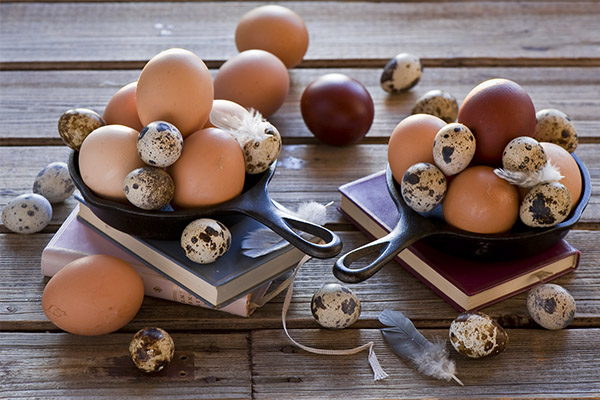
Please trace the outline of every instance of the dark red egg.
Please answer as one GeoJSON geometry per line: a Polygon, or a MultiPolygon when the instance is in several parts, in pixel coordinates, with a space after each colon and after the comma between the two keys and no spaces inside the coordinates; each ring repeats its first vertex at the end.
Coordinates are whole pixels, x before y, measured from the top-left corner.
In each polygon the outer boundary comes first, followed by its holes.
{"type": "Polygon", "coordinates": [[[301,98],[301,113],[305,123],[314,136],[324,143],[335,146],[344,146],[358,142],[366,135],[372,124],[374,116],[374,106],[372,98],[364,85],[357,80],[346,75],[337,73],[322,75],[310,83],[305,89],[301,98]]]}

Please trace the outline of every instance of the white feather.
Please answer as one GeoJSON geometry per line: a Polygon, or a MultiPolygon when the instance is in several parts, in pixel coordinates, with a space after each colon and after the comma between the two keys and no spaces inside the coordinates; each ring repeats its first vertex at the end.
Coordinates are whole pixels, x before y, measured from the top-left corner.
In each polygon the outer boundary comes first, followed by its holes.
{"type": "Polygon", "coordinates": [[[563,176],[558,167],[549,162],[547,162],[539,171],[533,172],[512,171],[499,168],[494,169],[494,173],[501,178],[512,184],[522,187],[531,188],[541,183],[554,182],[558,181],[563,178],[563,176]]]}

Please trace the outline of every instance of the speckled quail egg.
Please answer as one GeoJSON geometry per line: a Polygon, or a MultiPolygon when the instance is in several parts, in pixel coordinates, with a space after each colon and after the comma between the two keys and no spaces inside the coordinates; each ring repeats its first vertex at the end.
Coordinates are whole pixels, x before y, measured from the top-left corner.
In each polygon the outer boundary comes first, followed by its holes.
{"type": "Polygon", "coordinates": [[[538,184],[529,190],[523,199],[520,206],[519,215],[522,222],[526,225],[532,227],[549,227],[554,226],[566,219],[570,212],[572,200],[569,190],[562,184],[558,182],[547,182],[538,184]]]}
{"type": "Polygon", "coordinates": [[[146,373],[152,373],[161,371],[171,362],[174,356],[174,352],[175,348],[173,339],[165,330],[155,327],[147,327],[138,331],[133,337],[130,343],[129,348],[130,357],[137,368],[146,373]]]}
{"type": "Polygon", "coordinates": [[[179,130],[172,124],[164,121],[154,121],[145,126],[139,133],[136,144],[138,154],[143,161],[150,166],[161,167],[167,167],[173,164],[180,157],[183,147],[183,137],[179,130]]]}
{"type": "Polygon", "coordinates": [[[213,262],[228,251],[231,245],[231,234],[228,228],[219,221],[208,218],[202,218],[193,221],[186,226],[181,236],[180,244],[188,258],[196,263],[205,264],[213,262]]]}
{"type": "Polygon", "coordinates": [[[542,284],[530,290],[527,296],[527,308],[531,317],[541,326],[550,330],[556,330],[566,328],[572,321],[576,311],[576,304],[574,299],[568,291],[561,286],[554,284],[542,284]]]}
{"type": "Polygon", "coordinates": [[[437,90],[430,90],[417,100],[411,111],[411,114],[428,114],[436,116],[448,123],[454,122],[458,115],[458,105],[457,101],[453,95],[445,91],[435,89],[437,90]]]}
{"type": "Polygon", "coordinates": [[[504,169],[509,171],[528,172],[536,172],[542,169],[546,163],[547,159],[543,146],[536,140],[527,136],[523,136],[512,139],[505,147],[502,156],[502,164],[504,169]]]}
{"type": "Polygon", "coordinates": [[[155,167],[140,167],[130,172],[126,177],[124,181],[123,191],[127,199],[134,205],[139,208],[147,210],[155,210],[160,209],[167,205],[171,200],[174,194],[175,187],[174,182],[170,175],[163,169],[155,167]]]}
{"type": "Polygon", "coordinates": [[[343,329],[350,326],[358,320],[361,312],[361,305],[357,296],[349,289],[343,285],[336,283],[325,283],[314,294],[311,301],[311,311],[314,318],[322,327],[333,329],[343,329]]]}
{"type": "Polygon", "coordinates": [[[380,81],[381,87],[387,92],[397,92],[406,91],[413,87],[419,82],[422,75],[422,67],[420,59],[415,55],[407,53],[400,53],[390,60],[385,66],[382,73],[380,81]]]}
{"type": "Polygon", "coordinates": [[[47,199],[50,203],[58,203],[62,202],[71,196],[75,190],[75,186],[70,174],[66,163],[62,162],[54,162],[49,164],[40,171],[34,180],[33,187],[33,192],[41,195],[47,199]]]}
{"type": "Polygon", "coordinates": [[[576,130],[570,118],[564,112],[554,109],[544,109],[536,112],[536,126],[534,136],[535,139],[541,142],[551,142],[560,146],[571,153],[575,150],[578,144],[578,138],[576,130]]]}
{"type": "Polygon", "coordinates": [[[508,346],[509,340],[508,335],[504,329],[494,320],[484,313],[478,312],[464,312],[459,315],[451,324],[449,332],[450,341],[455,350],[461,354],[471,358],[480,358],[495,355],[504,351],[508,346]]]}
{"type": "Polygon", "coordinates": [[[264,119],[257,113],[251,111],[251,115],[255,120],[251,125],[251,129],[244,129],[249,125],[243,125],[236,130],[234,136],[242,148],[244,156],[246,172],[249,174],[255,174],[263,172],[268,169],[271,164],[278,156],[281,150],[282,144],[280,133],[271,123],[264,119]]]}
{"type": "Polygon", "coordinates": [[[99,114],[91,109],[83,108],[77,108],[66,111],[62,114],[58,121],[58,132],[64,143],[69,147],[75,150],[79,150],[84,140],[91,132],[100,127],[105,125],[105,122],[99,114]]]}
{"type": "Polygon", "coordinates": [[[16,197],[9,201],[2,211],[2,222],[6,228],[16,233],[27,234],[39,232],[45,228],[52,219],[52,207],[49,201],[44,197],[38,194],[30,193],[32,194],[23,194],[16,197]]]}
{"type": "Polygon", "coordinates": [[[428,163],[417,163],[408,168],[403,177],[401,183],[401,195],[407,205],[412,209],[418,212],[428,212],[432,210],[441,203],[445,196],[447,188],[447,181],[445,176],[435,165],[428,163]]]}
{"type": "Polygon", "coordinates": [[[476,145],[476,140],[474,135],[469,128],[462,124],[458,123],[450,123],[439,130],[434,139],[433,146],[433,156],[435,164],[442,172],[448,176],[454,175],[460,172],[466,168],[472,160],[475,153],[476,145]]]}

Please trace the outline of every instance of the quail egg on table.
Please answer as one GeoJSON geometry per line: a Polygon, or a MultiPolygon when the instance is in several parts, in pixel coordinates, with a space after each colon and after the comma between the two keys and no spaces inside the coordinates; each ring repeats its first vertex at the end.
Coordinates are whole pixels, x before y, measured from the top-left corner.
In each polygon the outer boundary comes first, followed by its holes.
{"type": "Polygon", "coordinates": [[[100,127],[105,125],[105,122],[97,112],[86,108],[76,108],[67,111],[62,114],[58,121],[58,131],[60,136],[65,144],[72,149],[79,150],[84,140],[91,132],[100,127]]]}
{"type": "Polygon", "coordinates": [[[54,162],[49,164],[40,171],[34,180],[33,187],[33,192],[41,195],[47,199],[50,203],[58,203],[62,202],[72,195],[75,190],[75,186],[70,174],[66,163],[62,162],[54,162]]]}
{"type": "Polygon", "coordinates": [[[196,263],[205,264],[213,262],[228,251],[231,245],[231,234],[228,228],[219,221],[208,218],[200,218],[188,224],[181,235],[180,244],[188,258],[196,263]]]}
{"type": "Polygon", "coordinates": [[[49,201],[44,197],[38,194],[33,193],[31,194],[23,194],[14,198],[8,202],[2,211],[2,222],[6,228],[16,233],[28,234],[38,232],[44,229],[52,219],[52,207],[49,201]]]}
{"type": "Polygon", "coordinates": [[[505,147],[502,156],[502,164],[504,169],[509,171],[528,172],[536,172],[542,169],[547,162],[547,158],[543,146],[536,140],[527,136],[523,136],[512,139],[505,147]]]}
{"type": "Polygon", "coordinates": [[[536,323],[545,328],[551,330],[556,330],[566,328],[572,321],[576,311],[576,304],[574,299],[568,291],[561,286],[554,284],[542,284],[530,290],[527,296],[527,308],[530,315],[536,323]]]}
{"type": "Polygon", "coordinates": [[[408,53],[401,53],[392,58],[385,66],[380,80],[381,88],[387,92],[399,92],[408,90],[413,87],[419,82],[422,75],[422,67],[420,59],[416,56],[408,53]]]}
{"type": "Polygon", "coordinates": [[[433,115],[443,120],[447,123],[450,123],[455,121],[458,115],[458,104],[456,99],[449,93],[445,91],[435,89],[437,90],[430,90],[417,100],[411,111],[411,114],[428,114],[433,115]]]}
{"type": "Polygon", "coordinates": [[[175,188],[174,183],[171,177],[165,170],[155,167],[141,167],[134,170],[127,175],[124,181],[123,189],[127,200],[137,207],[146,210],[155,210],[160,209],[167,205],[171,200],[173,196],[175,188]]]}
{"type": "Polygon", "coordinates": [[[154,121],[144,127],[140,132],[137,139],[136,146],[140,157],[146,164],[157,167],[167,167],[173,164],[178,159],[181,154],[183,146],[183,137],[179,130],[172,124],[164,121],[154,121]]]}
{"type": "Polygon", "coordinates": [[[457,174],[466,168],[472,160],[475,153],[476,145],[476,140],[474,135],[469,128],[462,124],[458,123],[450,123],[439,130],[434,139],[433,146],[433,156],[435,164],[443,173],[449,176],[457,174]]]}
{"type": "Polygon", "coordinates": [[[435,165],[428,163],[417,163],[408,168],[403,177],[401,183],[401,194],[403,199],[410,208],[418,212],[428,212],[432,210],[441,203],[445,196],[447,188],[447,181],[445,176],[435,165]]]}
{"type": "Polygon", "coordinates": [[[484,313],[478,312],[464,312],[459,315],[451,324],[449,332],[450,341],[455,350],[461,354],[471,358],[480,358],[498,354],[502,352],[507,348],[509,340],[506,331],[494,320],[484,313]]]}
{"type": "Polygon", "coordinates": [[[554,226],[566,219],[570,211],[572,202],[570,192],[562,183],[556,182],[549,182],[547,183],[541,183],[535,186],[527,192],[520,205],[519,214],[521,221],[526,225],[532,227],[549,227],[554,226]]]}
{"type": "Polygon", "coordinates": [[[158,372],[164,369],[173,359],[175,347],[174,342],[170,335],[163,329],[155,327],[147,327],[138,331],[133,337],[129,346],[129,352],[132,360],[136,367],[142,371],[148,373],[158,372]]]}
{"type": "Polygon", "coordinates": [[[311,302],[311,311],[314,318],[322,327],[333,329],[343,329],[351,325],[358,320],[361,312],[361,305],[357,296],[349,288],[337,283],[326,283],[314,293],[311,302]]]}
{"type": "Polygon", "coordinates": [[[564,112],[554,109],[544,109],[536,112],[536,126],[534,136],[535,139],[541,142],[550,142],[560,146],[571,153],[575,150],[578,144],[578,137],[574,126],[571,120],[564,112]]]}

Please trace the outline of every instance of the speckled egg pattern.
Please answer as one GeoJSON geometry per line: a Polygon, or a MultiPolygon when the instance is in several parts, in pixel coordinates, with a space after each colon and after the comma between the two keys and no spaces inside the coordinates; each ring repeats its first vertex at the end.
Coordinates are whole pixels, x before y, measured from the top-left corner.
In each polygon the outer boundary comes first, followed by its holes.
{"type": "Polygon", "coordinates": [[[271,164],[278,156],[281,150],[282,144],[280,135],[277,129],[268,122],[264,127],[263,131],[258,135],[251,137],[240,143],[241,144],[245,160],[245,169],[248,174],[255,174],[263,172],[268,169],[271,164]]]}
{"type": "Polygon", "coordinates": [[[202,218],[194,221],[187,225],[182,234],[180,243],[187,257],[194,262],[202,264],[212,263],[228,251],[231,245],[231,234],[228,228],[220,222],[216,220],[208,218],[202,218]]]}
{"type": "Polygon", "coordinates": [[[541,142],[550,142],[560,146],[571,153],[577,148],[578,142],[578,136],[575,128],[570,118],[564,112],[554,109],[546,109],[536,112],[536,118],[537,121],[534,136],[535,139],[541,142]]]}
{"type": "Polygon", "coordinates": [[[361,305],[359,299],[351,290],[344,286],[336,283],[329,283],[324,285],[314,293],[311,302],[311,312],[316,321],[323,327],[333,329],[343,329],[350,326],[358,320],[361,312],[361,305]]]}
{"type": "Polygon", "coordinates": [[[412,209],[418,212],[427,212],[432,210],[441,203],[445,196],[447,188],[446,176],[434,165],[429,163],[418,163],[408,168],[403,177],[401,184],[401,195],[408,206],[412,209]]]}
{"type": "Polygon", "coordinates": [[[84,108],[76,108],[67,111],[61,115],[58,121],[58,131],[60,136],[65,144],[72,149],[79,150],[84,140],[91,132],[100,127],[105,125],[105,123],[101,116],[96,112],[92,110],[84,108]]]}
{"type": "Polygon", "coordinates": [[[546,163],[547,159],[543,146],[536,140],[530,137],[522,136],[511,140],[505,147],[502,156],[502,164],[504,169],[509,171],[528,172],[535,172],[541,170],[546,163]]]}
{"type": "Polygon", "coordinates": [[[476,140],[474,135],[469,128],[462,124],[458,123],[450,123],[442,128],[435,136],[433,146],[433,156],[435,164],[442,172],[448,176],[454,175],[464,170],[470,163],[475,153],[476,147],[476,140]]]}
{"type": "Polygon", "coordinates": [[[147,164],[151,166],[162,167],[167,167],[173,164],[180,157],[183,147],[183,137],[179,130],[172,124],[162,121],[156,121],[150,123],[141,130],[138,136],[136,145],[140,158],[147,164]]]}
{"type": "Polygon", "coordinates": [[[419,82],[422,75],[422,66],[419,58],[414,55],[406,53],[401,53],[390,60],[385,66],[381,76],[380,82],[382,89],[388,92],[397,92],[406,91],[413,87],[419,82]]]}
{"type": "Polygon", "coordinates": [[[455,350],[461,354],[471,358],[480,358],[499,354],[507,348],[509,340],[506,331],[495,321],[485,314],[478,312],[472,313],[466,312],[460,314],[451,324],[449,332],[450,341],[455,350]]]}
{"type": "Polygon", "coordinates": [[[142,371],[148,373],[158,372],[164,369],[173,359],[175,348],[173,339],[167,332],[160,328],[151,327],[153,328],[143,328],[136,333],[130,343],[129,348],[129,352],[132,360],[136,367],[142,371]]]}
{"type": "Polygon", "coordinates": [[[66,163],[62,162],[54,162],[49,164],[40,171],[34,180],[33,187],[33,192],[41,195],[47,199],[50,203],[58,203],[62,202],[71,196],[75,190],[75,186],[70,174],[66,163]]]}
{"type": "Polygon", "coordinates": [[[550,182],[548,183],[542,183],[535,186],[526,194],[521,203],[519,213],[521,221],[526,225],[532,227],[551,227],[565,220],[569,214],[571,207],[571,196],[569,191],[563,184],[556,182],[550,182]]]}
{"type": "Polygon", "coordinates": [[[28,234],[39,232],[45,228],[52,219],[52,207],[49,201],[44,197],[38,194],[24,194],[11,199],[2,211],[2,221],[5,227],[15,233],[28,234]]]}
{"type": "Polygon", "coordinates": [[[447,123],[451,123],[455,121],[458,115],[458,104],[456,99],[448,92],[440,90],[431,90],[418,99],[411,111],[411,114],[420,114],[420,113],[433,115],[443,120],[447,123]]]}
{"type": "Polygon", "coordinates": [[[561,286],[554,284],[543,284],[532,289],[528,292],[527,299],[527,308],[531,317],[541,326],[550,330],[556,330],[566,328],[572,321],[576,311],[576,302],[569,292],[561,286]]]}
{"type": "Polygon", "coordinates": [[[165,170],[155,167],[142,167],[134,170],[127,175],[124,182],[124,192],[127,199],[134,205],[139,208],[147,210],[155,210],[160,209],[167,205],[171,200],[174,194],[175,187],[174,182],[171,177],[165,170]]]}

